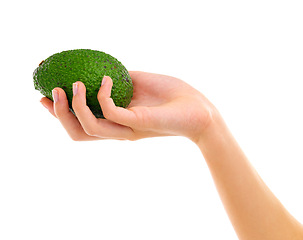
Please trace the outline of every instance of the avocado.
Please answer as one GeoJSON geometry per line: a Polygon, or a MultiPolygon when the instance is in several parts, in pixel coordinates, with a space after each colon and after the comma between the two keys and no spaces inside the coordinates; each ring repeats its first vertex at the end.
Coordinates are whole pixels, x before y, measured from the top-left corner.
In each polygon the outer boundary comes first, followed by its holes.
{"type": "Polygon", "coordinates": [[[62,88],[66,93],[70,110],[75,114],[72,108],[72,99],[73,95],[72,88],[72,84],[77,81],[83,82],[86,87],[86,98],[88,107],[97,118],[104,118],[97,96],[102,80],[105,75],[111,77],[113,84],[111,96],[116,106],[122,107],[126,108],[129,104],[133,95],[133,84],[130,76],[126,68],[115,58],[110,55],[100,51],[88,49],[73,49],[54,54],[41,62],[34,72],[33,75],[35,89],[40,91],[44,96],[52,100],[52,90],[56,87],[62,88]]]}

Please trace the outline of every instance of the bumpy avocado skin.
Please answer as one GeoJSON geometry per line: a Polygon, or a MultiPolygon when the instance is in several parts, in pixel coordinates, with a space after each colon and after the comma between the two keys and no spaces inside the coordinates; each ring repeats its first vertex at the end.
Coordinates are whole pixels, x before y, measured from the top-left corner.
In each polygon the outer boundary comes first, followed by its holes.
{"type": "Polygon", "coordinates": [[[104,118],[97,96],[102,80],[105,75],[111,77],[113,81],[111,96],[116,106],[122,107],[126,108],[129,104],[133,95],[133,83],[126,68],[115,58],[110,55],[100,51],[85,49],[77,49],[73,50],[69,50],[54,54],[43,61],[40,64],[34,71],[33,76],[35,89],[40,91],[43,95],[52,100],[52,90],[56,87],[62,88],[66,93],[70,109],[74,113],[72,106],[72,99],[73,95],[72,88],[72,84],[77,81],[80,81],[84,83],[86,87],[86,97],[88,106],[97,118],[104,118]]]}

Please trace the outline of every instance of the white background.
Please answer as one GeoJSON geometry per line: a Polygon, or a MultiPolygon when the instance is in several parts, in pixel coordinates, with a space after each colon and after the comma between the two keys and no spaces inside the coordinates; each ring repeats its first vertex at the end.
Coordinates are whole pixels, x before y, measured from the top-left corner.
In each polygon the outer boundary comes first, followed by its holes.
{"type": "Polygon", "coordinates": [[[203,157],[196,146],[187,139],[174,137],[147,139],[134,142],[122,141],[72,142],[58,122],[40,103],[41,94],[34,90],[32,73],[41,61],[54,53],[75,48],[88,48],[106,52],[117,58],[130,70],[140,70],[171,75],[182,79],[205,94],[218,108],[241,146],[266,183],[291,213],[303,223],[303,138],[303,96],[302,92],[303,68],[303,4],[301,0],[209,1],[61,1],[2,1],[0,5],[1,88],[0,97],[1,110],[0,193],[0,240],[35,239],[102,239],[106,240],[129,239],[187,240],[204,239],[237,239],[219,198],[203,157]]]}

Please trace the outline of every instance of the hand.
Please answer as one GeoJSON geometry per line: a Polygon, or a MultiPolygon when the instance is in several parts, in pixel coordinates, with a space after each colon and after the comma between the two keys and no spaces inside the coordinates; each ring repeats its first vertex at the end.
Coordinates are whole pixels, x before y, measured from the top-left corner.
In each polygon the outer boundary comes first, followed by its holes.
{"type": "Polygon", "coordinates": [[[149,137],[179,135],[187,137],[196,143],[213,119],[217,109],[199,92],[181,80],[173,77],[163,75],[141,72],[129,72],[134,85],[134,94],[131,102],[128,108],[117,107],[110,97],[112,85],[112,81],[110,77],[104,77],[97,97],[101,106],[104,115],[106,119],[99,119],[94,116],[86,104],[86,90],[83,82],[77,82],[73,84],[74,94],[72,104],[76,117],[69,109],[65,92],[60,87],[53,90],[54,103],[49,99],[45,97],[41,99],[41,103],[56,117],[57,117],[70,136],[74,140],[120,139],[136,140],[149,137]]]}

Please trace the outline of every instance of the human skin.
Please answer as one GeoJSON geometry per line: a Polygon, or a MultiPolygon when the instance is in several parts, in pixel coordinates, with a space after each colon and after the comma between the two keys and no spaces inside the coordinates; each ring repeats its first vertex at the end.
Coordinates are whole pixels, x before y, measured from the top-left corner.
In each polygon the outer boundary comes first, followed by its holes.
{"type": "Polygon", "coordinates": [[[204,95],[181,80],[173,77],[143,72],[130,72],[134,87],[134,95],[130,105],[127,109],[115,106],[113,101],[110,97],[111,93],[112,81],[109,77],[104,77],[98,94],[98,99],[106,119],[97,119],[86,105],[85,88],[84,83],[78,82],[73,84],[74,97],[72,103],[76,116],[69,110],[68,104],[65,93],[62,89],[56,87],[53,91],[54,102],[46,98],[42,98],[41,102],[61,123],[71,138],[76,141],[106,139],[135,140],[149,137],[166,136],[185,136],[199,147],[208,166],[223,204],[231,222],[240,240],[290,240],[303,239],[303,226],[290,214],[262,180],[241,149],[226,125],[218,110],[204,95]]]}

